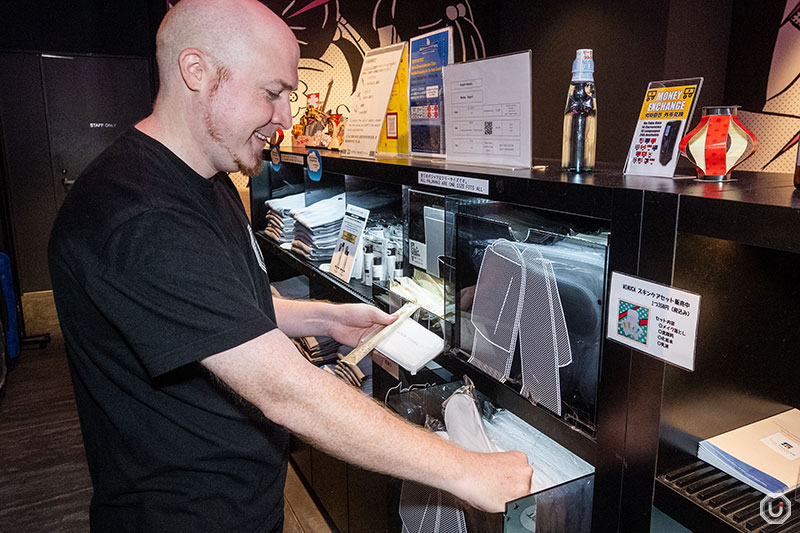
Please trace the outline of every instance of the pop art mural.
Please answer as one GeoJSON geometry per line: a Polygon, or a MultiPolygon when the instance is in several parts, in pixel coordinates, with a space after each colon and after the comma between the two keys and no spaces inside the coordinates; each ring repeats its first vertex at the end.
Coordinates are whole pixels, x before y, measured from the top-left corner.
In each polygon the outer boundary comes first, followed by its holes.
{"type": "Polygon", "coordinates": [[[448,26],[453,26],[455,55],[458,61],[485,57],[485,47],[468,0],[449,1],[411,0],[383,0],[350,2],[337,0],[263,0],[264,4],[281,16],[294,32],[300,45],[300,85],[292,97],[292,111],[295,118],[304,114],[308,94],[320,94],[320,101],[324,101],[330,81],[334,79],[328,98],[327,110],[347,114],[365,53],[371,49],[406,40],[414,36],[448,26]]]}
{"type": "Polygon", "coordinates": [[[740,165],[739,170],[782,172],[793,172],[798,142],[800,138],[800,0],[787,0],[774,44],[766,88],[765,100],[761,109],[746,107],[739,111],[739,119],[757,136],[759,147],[755,154],[740,165]]]}
{"type": "MultiPolygon", "coordinates": [[[[348,114],[351,98],[356,86],[364,56],[371,49],[407,40],[415,36],[449,26],[453,27],[455,62],[487,57],[484,41],[468,0],[259,0],[283,19],[296,35],[301,51],[298,89],[291,96],[293,118],[297,119],[304,114],[308,96],[319,94],[320,104],[329,94],[325,111],[348,114]]],[[[179,2],[170,0],[167,5],[168,9],[179,2]]]]}

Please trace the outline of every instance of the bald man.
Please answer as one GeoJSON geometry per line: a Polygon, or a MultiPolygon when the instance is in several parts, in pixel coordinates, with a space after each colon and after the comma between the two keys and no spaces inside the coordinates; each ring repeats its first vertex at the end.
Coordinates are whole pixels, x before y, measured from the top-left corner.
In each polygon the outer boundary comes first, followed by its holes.
{"type": "Polygon", "coordinates": [[[505,502],[530,492],[531,470],[523,453],[476,454],[458,448],[424,430],[405,423],[356,390],[305,361],[288,337],[325,334],[352,347],[374,325],[391,323],[392,318],[373,307],[271,299],[264,262],[227,171],[258,172],[264,142],[277,128],[291,127],[289,95],[297,85],[298,45],[288,26],[256,0],[183,0],[167,14],[156,37],[160,87],[153,113],[123,135],[84,171],[65,201],[54,226],[49,251],[55,297],[70,364],[94,492],[90,519],[94,530],[181,531],[280,531],[289,433],[296,433],[326,452],[363,467],[442,488],[487,511],[501,512],[505,502]]]}

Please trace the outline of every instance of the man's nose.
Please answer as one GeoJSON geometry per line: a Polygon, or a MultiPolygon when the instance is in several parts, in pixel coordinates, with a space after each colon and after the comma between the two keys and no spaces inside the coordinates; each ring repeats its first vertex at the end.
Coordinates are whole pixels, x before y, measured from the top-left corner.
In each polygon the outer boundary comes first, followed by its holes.
{"type": "Polygon", "coordinates": [[[273,118],[273,122],[281,128],[285,130],[291,129],[292,123],[291,105],[289,101],[289,96],[288,94],[283,98],[281,98],[279,103],[277,104],[273,118]]]}

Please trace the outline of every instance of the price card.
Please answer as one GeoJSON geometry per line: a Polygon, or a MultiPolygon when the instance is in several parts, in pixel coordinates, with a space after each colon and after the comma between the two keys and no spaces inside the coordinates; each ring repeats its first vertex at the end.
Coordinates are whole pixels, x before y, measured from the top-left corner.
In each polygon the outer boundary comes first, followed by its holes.
{"type": "Polygon", "coordinates": [[[617,272],[612,272],[611,287],[609,299],[607,338],[648,354],[658,359],[691,371],[694,371],[695,350],[697,326],[700,308],[700,295],[617,272]]]}

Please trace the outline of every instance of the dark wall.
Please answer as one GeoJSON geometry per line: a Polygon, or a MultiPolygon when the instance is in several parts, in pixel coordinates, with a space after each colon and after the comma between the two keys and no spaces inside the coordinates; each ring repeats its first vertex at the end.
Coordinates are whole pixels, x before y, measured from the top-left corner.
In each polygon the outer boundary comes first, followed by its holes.
{"type": "MultiPolygon", "coordinates": [[[[3,0],[0,4],[0,19],[2,26],[0,33],[0,50],[51,52],[69,54],[93,54],[150,57],[154,55],[156,30],[166,10],[165,0],[126,1],[120,0],[87,0],[55,1],[3,0]]],[[[0,251],[10,253],[11,246],[8,197],[4,190],[4,177],[0,175],[0,251]]]]}
{"type": "Polygon", "coordinates": [[[539,158],[560,158],[562,115],[575,52],[579,48],[593,48],[595,56],[595,77],[598,99],[597,160],[622,167],[648,82],[663,79],[703,76],[705,81],[699,104],[720,102],[723,95],[732,0],[697,2],[689,0],[658,0],[647,2],[628,0],[597,2],[583,0],[568,2],[541,2],[504,0],[498,14],[501,31],[499,53],[529,48],[533,51],[534,100],[534,157],[539,158]]]}
{"type": "Polygon", "coordinates": [[[742,105],[745,110],[760,111],[764,105],[767,89],[767,84],[774,47],[786,3],[777,1],[761,2],[754,0],[737,0],[734,4],[730,38],[729,59],[725,92],[725,103],[731,105],[742,105]]]}
{"type": "Polygon", "coordinates": [[[75,0],[69,1],[47,0],[43,1],[3,0],[0,4],[0,18],[3,28],[0,34],[0,49],[59,52],[68,53],[90,53],[116,55],[153,56],[155,32],[166,10],[165,0],[126,1],[120,0],[75,0]]]}
{"type": "MultiPolygon", "coordinates": [[[[670,8],[664,74],[666,79],[704,76],[704,83],[697,106],[725,104],[724,97],[733,5],[734,0],[718,0],[702,2],[691,0],[670,0],[670,8]]],[[[695,116],[694,122],[698,122],[699,110],[695,116]]]]}

